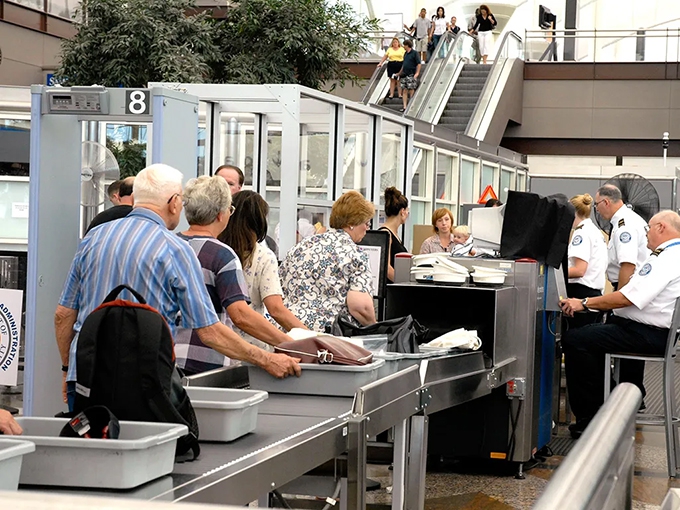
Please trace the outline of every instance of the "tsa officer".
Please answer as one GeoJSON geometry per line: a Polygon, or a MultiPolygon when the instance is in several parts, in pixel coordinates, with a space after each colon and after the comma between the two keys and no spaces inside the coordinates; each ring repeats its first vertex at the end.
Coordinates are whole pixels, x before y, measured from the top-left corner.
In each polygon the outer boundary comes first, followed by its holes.
{"type": "MultiPolygon", "coordinates": [[[[569,200],[575,209],[574,230],[568,250],[568,276],[567,293],[570,298],[582,298],[601,296],[605,286],[605,274],[607,267],[607,249],[602,232],[592,221],[590,217],[594,200],[591,195],[587,194],[574,196],[569,200]]],[[[568,328],[574,328],[601,321],[602,312],[587,312],[578,314],[567,320],[568,328]]]]}
{"type": "Polygon", "coordinates": [[[600,215],[611,223],[612,227],[608,248],[608,259],[607,276],[615,291],[626,285],[635,270],[639,269],[649,254],[645,232],[646,222],[623,203],[620,189],[612,185],[605,185],[598,189],[595,199],[596,209],[600,215]]]}
{"type": "MultiPolygon", "coordinates": [[[[649,248],[654,250],[621,290],[602,296],[582,299],[573,298],[560,301],[560,306],[567,317],[584,310],[608,311],[613,309],[613,314],[606,324],[596,324],[567,331],[563,338],[567,384],[571,406],[578,421],[570,427],[573,436],[578,438],[603,403],[604,381],[603,374],[605,354],[613,352],[660,355],[664,353],[675,304],[680,295],[680,264],[676,263],[680,255],[680,217],[676,212],[666,210],[659,213],[650,220],[647,235],[649,248]]],[[[621,372],[621,382],[634,382],[644,392],[643,380],[644,364],[639,364],[626,373],[621,372]]]]}

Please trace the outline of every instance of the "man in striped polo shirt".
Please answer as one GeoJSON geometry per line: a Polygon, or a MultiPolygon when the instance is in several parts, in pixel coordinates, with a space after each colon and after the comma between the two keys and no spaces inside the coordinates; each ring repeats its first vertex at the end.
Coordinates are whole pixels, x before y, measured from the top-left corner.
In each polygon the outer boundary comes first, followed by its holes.
{"type": "MultiPolygon", "coordinates": [[[[195,329],[203,343],[230,358],[247,361],[263,368],[276,377],[301,374],[298,362],[287,356],[264,351],[244,341],[233,331],[219,321],[205,287],[199,262],[190,245],[171,232],[179,223],[182,206],[182,173],[168,165],[157,164],[140,171],[134,182],[135,207],[127,217],[101,226],[88,233],[79,245],[55,313],[56,338],[62,361],[64,402],[68,401],[70,409],[75,396],[77,335],[86,317],[100,304],[111,290],[121,284],[127,284],[141,294],[166,320],[174,337],[177,327],[175,319],[181,311],[181,327],[195,329]]],[[[122,293],[123,299],[135,299],[122,293]]]]}

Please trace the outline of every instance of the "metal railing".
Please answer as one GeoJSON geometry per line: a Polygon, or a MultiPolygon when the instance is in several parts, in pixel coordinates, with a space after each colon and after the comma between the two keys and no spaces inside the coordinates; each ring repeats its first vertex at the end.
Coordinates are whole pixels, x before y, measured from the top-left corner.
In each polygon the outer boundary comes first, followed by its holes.
{"type": "Polygon", "coordinates": [[[471,117],[466,132],[475,138],[479,135],[483,137],[479,132],[490,108],[495,110],[495,103],[493,99],[497,99],[497,93],[500,93],[499,86],[503,87],[504,83],[501,79],[504,74],[502,69],[513,59],[525,59],[523,40],[519,35],[509,30],[505,34],[498,48],[497,54],[488,76],[487,81],[481,93],[471,117]]]}
{"type": "Polygon", "coordinates": [[[592,509],[602,510],[631,508],[634,461],[635,421],[636,414],[642,401],[641,391],[634,385],[627,382],[618,385],[595,416],[578,442],[554,474],[543,493],[534,506],[533,510],[581,510],[592,509]]]}
{"type": "Polygon", "coordinates": [[[74,12],[81,2],[78,0],[5,0],[14,3],[55,16],[67,19],[72,19],[74,12]]]}
{"type": "MultiPolygon", "coordinates": [[[[360,101],[365,104],[378,104],[381,99],[385,96],[389,86],[389,78],[386,72],[386,65],[376,67],[360,101]]],[[[381,37],[377,35],[371,36],[381,45],[388,39],[391,43],[392,38],[396,37],[400,39],[411,38],[407,32],[402,31],[393,33],[389,35],[385,34],[381,37]]],[[[382,58],[383,50],[382,54],[375,53],[370,57],[363,58],[374,61],[377,58],[382,58]]],[[[359,61],[363,60],[360,57],[359,61]]]]}
{"type": "Polygon", "coordinates": [[[680,28],[664,29],[592,30],[569,29],[567,30],[525,31],[526,61],[565,61],[590,62],[680,62],[680,28]]]}
{"type": "Polygon", "coordinates": [[[473,44],[475,40],[469,33],[462,30],[453,39],[451,44],[449,38],[442,37],[437,48],[433,54],[417,89],[406,110],[405,115],[427,122],[436,123],[443,109],[443,105],[448,99],[465,62],[474,60],[473,44]],[[449,49],[443,57],[440,52],[446,47],[442,45],[449,45],[449,49]]]}

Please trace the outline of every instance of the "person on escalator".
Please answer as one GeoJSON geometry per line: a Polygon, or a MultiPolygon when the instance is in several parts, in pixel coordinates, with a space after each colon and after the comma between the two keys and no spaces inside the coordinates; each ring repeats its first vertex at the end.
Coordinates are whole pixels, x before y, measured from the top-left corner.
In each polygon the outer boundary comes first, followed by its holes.
{"type": "Polygon", "coordinates": [[[497,22],[487,5],[483,4],[479,7],[480,14],[477,15],[475,24],[472,30],[477,32],[478,42],[483,64],[487,64],[487,59],[492,49],[493,37],[492,31],[497,26],[497,22]]]}
{"type": "Polygon", "coordinates": [[[448,30],[451,34],[453,36],[457,35],[460,31],[460,27],[456,25],[457,21],[457,19],[454,15],[451,19],[448,29],[448,30]]]}
{"type": "Polygon", "coordinates": [[[410,34],[415,37],[415,50],[420,53],[421,60],[421,64],[425,63],[427,56],[427,48],[429,40],[429,34],[431,26],[431,21],[426,18],[427,12],[425,8],[422,8],[419,15],[410,27],[404,24],[404,28],[409,31],[410,34]]]}
{"type": "Polygon", "coordinates": [[[405,49],[401,45],[399,39],[395,37],[392,40],[391,46],[387,50],[384,56],[378,64],[378,67],[381,67],[387,59],[387,73],[390,79],[389,99],[393,99],[395,90],[396,89],[399,97],[401,98],[402,93],[397,74],[402,66],[405,53],[405,49]]]}
{"type": "MultiPolygon", "coordinates": [[[[437,48],[441,37],[445,35],[449,28],[449,23],[446,21],[444,8],[440,6],[437,8],[436,15],[433,19],[432,25],[430,29],[430,38],[433,48],[433,53],[437,48]]],[[[445,53],[443,47],[438,56],[442,58],[445,53]]]]}
{"type": "Polygon", "coordinates": [[[409,100],[418,86],[418,78],[420,73],[421,67],[420,59],[418,54],[413,48],[413,43],[409,40],[405,40],[403,44],[405,51],[402,66],[398,74],[402,91],[403,108],[399,111],[404,112],[407,106],[409,100]]]}

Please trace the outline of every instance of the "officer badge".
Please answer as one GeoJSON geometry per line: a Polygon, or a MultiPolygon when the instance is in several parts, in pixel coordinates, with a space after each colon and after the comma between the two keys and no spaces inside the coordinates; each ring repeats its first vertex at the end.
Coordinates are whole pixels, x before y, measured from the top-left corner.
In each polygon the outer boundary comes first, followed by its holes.
{"type": "Polygon", "coordinates": [[[623,218],[619,220],[618,225],[619,228],[625,226],[625,221],[623,218]]]}
{"type": "Polygon", "coordinates": [[[647,263],[643,265],[639,272],[640,277],[641,276],[645,276],[649,274],[651,272],[652,268],[651,264],[649,263],[647,263]]]}
{"type": "Polygon", "coordinates": [[[620,242],[625,243],[626,243],[630,242],[632,238],[630,233],[628,232],[622,232],[619,237],[620,242]]]}
{"type": "Polygon", "coordinates": [[[580,245],[583,241],[583,240],[582,236],[578,235],[575,235],[572,241],[572,245],[575,246],[576,246],[580,245]]]}

